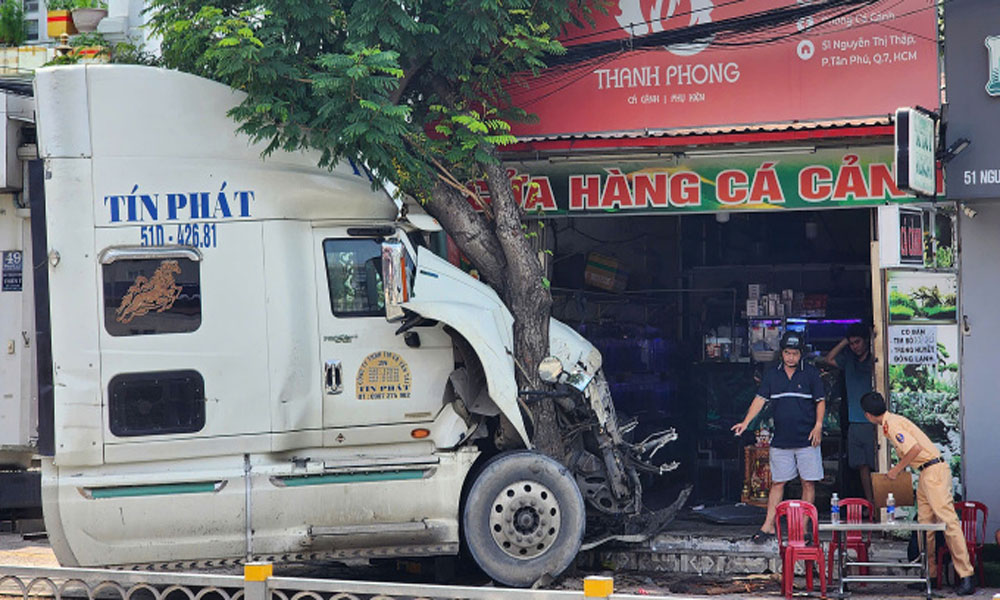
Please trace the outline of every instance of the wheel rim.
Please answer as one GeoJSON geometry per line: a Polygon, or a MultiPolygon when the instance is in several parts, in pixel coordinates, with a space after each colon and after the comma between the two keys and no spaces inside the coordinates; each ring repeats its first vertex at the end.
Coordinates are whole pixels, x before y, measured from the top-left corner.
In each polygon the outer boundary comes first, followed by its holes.
{"type": "Polygon", "coordinates": [[[545,553],[552,545],[559,532],[561,517],[559,506],[554,494],[545,486],[535,481],[524,480],[507,486],[498,493],[491,506],[490,515],[490,530],[494,540],[500,549],[510,556],[519,559],[530,559],[545,553]]]}

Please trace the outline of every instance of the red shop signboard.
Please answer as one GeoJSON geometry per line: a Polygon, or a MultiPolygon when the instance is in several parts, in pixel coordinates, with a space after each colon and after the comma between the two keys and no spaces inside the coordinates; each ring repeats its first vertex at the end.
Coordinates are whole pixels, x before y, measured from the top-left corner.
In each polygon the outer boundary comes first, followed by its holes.
{"type": "Polygon", "coordinates": [[[899,217],[900,263],[904,265],[912,265],[923,266],[924,258],[923,212],[919,211],[900,210],[899,217]]]}
{"type": "MultiPolygon", "coordinates": [[[[939,106],[935,0],[880,0],[859,9],[827,11],[800,22],[738,36],[724,34],[698,42],[633,50],[544,71],[537,79],[526,75],[509,88],[515,103],[540,117],[537,123],[515,124],[515,133],[522,136],[667,129],[886,116],[901,106],[921,106],[932,109],[939,106]]],[[[598,15],[595,29],[569,29],[562,38],[566,46],[649,35],[664,31],[807,4],[809,0],[619,0],[610,2],[607,15],[598,15]]]]}

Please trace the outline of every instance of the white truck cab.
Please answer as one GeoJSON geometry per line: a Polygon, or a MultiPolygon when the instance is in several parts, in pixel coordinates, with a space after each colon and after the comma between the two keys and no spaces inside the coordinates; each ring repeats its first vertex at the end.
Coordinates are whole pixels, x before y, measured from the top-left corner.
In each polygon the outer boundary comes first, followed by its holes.
{"type": "Polygon", "coordinates": [[[315,153],[276,152],[266,159],[225,114],[241,97],[223,85],[178,72],[134,66],[94,65],[41,69],[34,82],[39,159],[44,161],[45,224],[51,343],[53,453],[43,458],[42,494],[46,528],[59,561],[65,565],[124,565],[262,557],[274,560],[455,555],[463,538],[477,564],[501,584],[523,586],[566,569],[585,540],[585,514],[638,516],[642,508],[636,456],[670,441],[671,431],[634,446],[623,442],[595,349],[568,327],[553,320],[550,331],[556,387],[566,416],[585,424],[572,434],[575,461],[567,466],[531,450],[530,423],[514,377],[512,317],[492,290],[419,245],[415,229],[357,163],[320,170],[315,153]]]}

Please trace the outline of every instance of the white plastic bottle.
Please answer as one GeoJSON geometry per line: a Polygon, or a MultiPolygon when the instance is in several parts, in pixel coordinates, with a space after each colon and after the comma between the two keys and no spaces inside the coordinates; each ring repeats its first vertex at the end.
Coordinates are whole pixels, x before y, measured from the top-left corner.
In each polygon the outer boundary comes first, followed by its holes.
{"type": "Polygon", "coordinates": [[[831,498],[831,524],[840,524],[840,516],[839,501],[838,494],[834,492],[831,498]]]}
{"type": "Polygon", "coordinates": [[[890,525],[895,522],[895,500],[893,494],[889,491],[886,502],[887,521],[890,525]]]}

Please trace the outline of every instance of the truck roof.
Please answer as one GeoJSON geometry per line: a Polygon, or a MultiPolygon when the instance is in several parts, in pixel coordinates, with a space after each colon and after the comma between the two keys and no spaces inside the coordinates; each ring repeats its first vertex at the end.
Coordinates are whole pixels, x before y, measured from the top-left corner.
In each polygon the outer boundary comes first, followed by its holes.
{"type": "MultiPolygon", "coordinates": [[[[367,171],[359,164],[342,163],[331,169],[317,167],[320,154],[314,151],[289,152],[278,150],[263,159],[264,143],[253,143],[246,134],[237,133],[238,123],[226,114],[245,96],[223,84],[181,72],[135,65],[78,65],[39,69],[34,82],[39,151],[42,159],[92,159],[95,200],[129,194],[161,195],[221,192],[231,194],[252,190],[253,208],[247,219],[357,220],[374,221],[394,218],[398,210],[386,191],[373,189],[367,171]]],[[[96,226],[126,224],[119,220],[97,218],[96,226]]]]}

